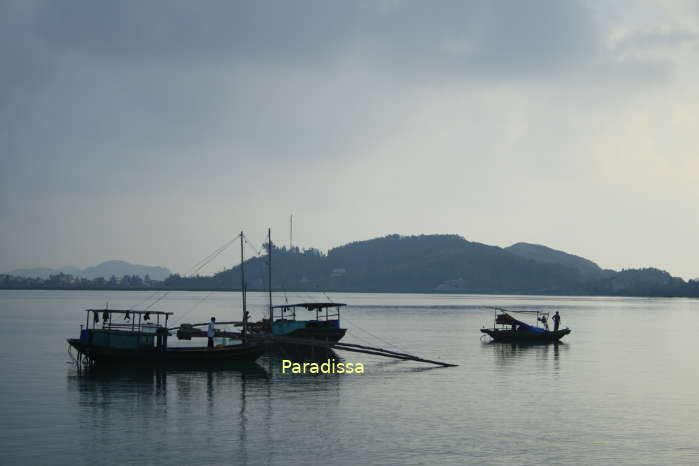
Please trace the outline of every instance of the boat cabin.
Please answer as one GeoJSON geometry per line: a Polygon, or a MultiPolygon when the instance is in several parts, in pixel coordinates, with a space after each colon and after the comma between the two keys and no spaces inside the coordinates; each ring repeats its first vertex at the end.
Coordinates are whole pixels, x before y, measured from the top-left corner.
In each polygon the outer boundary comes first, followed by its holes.
{"type": "Polygon", "coordinates": [[[81,325],[80,344],[97,347],[119,349],[137,349],[142,350],[154,349],[167,350],[167,338],[170,334],[167,328],[167,321],[172,312],[122,310],[114,309],[86,309],[86,326],[81,325]]]}
{"type": "Polygon", "coordinates": [[[272,306],[272,321],[273,319],[272,332],[275,335],[288,335],[298,330],[305,329],[340,329],[340,309],[347,305],[343,303],[323,302],[315,302],[313,303],[303,303],[272,306]],[[315,312],[315,319],[311,320],[297,320],[297,309],[301,308],[311,312],[315,312]]]}

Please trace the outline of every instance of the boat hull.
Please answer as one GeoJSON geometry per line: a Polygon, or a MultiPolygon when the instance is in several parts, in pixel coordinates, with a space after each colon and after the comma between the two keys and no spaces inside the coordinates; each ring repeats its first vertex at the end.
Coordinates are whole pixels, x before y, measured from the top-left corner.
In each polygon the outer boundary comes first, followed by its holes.
{"type": "Polygon", "coordinates": [[[146,367],[177,366],[197,367],[211,365],[241,364],[252,363],[260,357],[265,350],[263,345],[251,344],[226,346],[212,349],[204,348],[169,348],[165,350],[154,349],[127,349],[103,347],[85,344],[78,339],[68,339],[68,343],[84,357],[96,365],[103,366],[113,365],[146,367]]]}
{"type": "Polygon", "coordinates": [[[303,328],[292,331],[294,332],[283,335],[285,337],[316,340],[332,343],[336,343],[343,338],[347,330],[340,328],[303,328]]]}
{"type": "Polygon", "coordinates": [[[488,335],[496,341],[501,342],[528,343],[548,343],[557,342],[566,335],[572,332],[570,329],[565,329],[554,331],[543,330],[534,332],[532,331],[516,330],[494,329],[490,329],[482,328],[481,332],[488,335]]]}
{"type": "Polygon", "coordinates": [[[326,329],[302,328],[284,335],[274,335],[268,342],[268,349],[271,354],[286,356],[298,361],[312,361],[329,359],[336,356],[331,348],[346,334],[346,329],[326,329]],[[317,346],[312,343],[319,342],[317,346]]]}

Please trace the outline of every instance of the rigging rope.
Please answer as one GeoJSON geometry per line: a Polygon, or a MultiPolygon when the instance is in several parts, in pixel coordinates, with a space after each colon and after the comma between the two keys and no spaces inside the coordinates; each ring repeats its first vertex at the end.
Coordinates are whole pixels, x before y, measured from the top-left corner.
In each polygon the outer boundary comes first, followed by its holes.
{"type": "Polygon", "coordinates": [[[173,324],[179,324],[180,321],[189,314],[193,311],[203,302],[210,297],[210,295],[215,292],[212,290],[207,293],[205,297],[200,300],[190,309],[182,315],[175,321],[174,320],[173,324]]]}
{"type": "MultiPolygon", "coordinates": [[[[350,321],[350,324],[354,327],[358,328],[360,330],[365,332],[376,339],[385,343],[403,352],[407,353],[408,351],[402,348],[394,343],[387,340],[376,335],[361,327],[357,324],[350,321]]],[[[348,321],[351,319],[347,319],[346,314],[344,317],[343,315],[343,320],[348,321]]]]}
{"type": "MultiPolygon", "coordinates": [[[[240,238],[240,233],[234,238],[218,248],[201,260],[196,263],[184,277],[190,277],[201,270],[203,268],[240,238]]],[[[164,294],[159,297],[143,310],[148,310],[168,295],[173,290],[162,291],[164,290],[158,290],[151,295],[140,302],[134,305],[127,310],[133,310],[138,305],[143,305],[160,293],[164,294]]]]}
{"type": "Polygon", "coordinates": [[[261,249],[256,248],[256,246],[249,241],[247,237],[248,236],[244,236],[244,240],[247,245],[255,252],[257,256],[261,256],[262,254],[261,249]]]}

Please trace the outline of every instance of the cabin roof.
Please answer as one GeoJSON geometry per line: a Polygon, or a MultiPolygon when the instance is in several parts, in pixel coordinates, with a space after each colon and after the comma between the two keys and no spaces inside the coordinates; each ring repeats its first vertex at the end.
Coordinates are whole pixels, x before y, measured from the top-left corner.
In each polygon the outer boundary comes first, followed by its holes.
{"type": "Polygon", "coordinates": [[[84,310],[89,313],[90,312],[106,312],[118,314],[126,314],[126,313],[138,315],[138,314],[161,315],[165,315],[167,316],[175,314],[173,312],[151,311],[127,310],[111,309],[88,309],[84,310]]]}
{"type": "Polygon", "coordinates": [[[322,302],[314,302],[312,303],[306,303],[290,304],[273,306],[273,309],[285,309],[297,307],[302,307],[308,310],[315,310],[334,307],[342,307],[347,305],[344,303],[322,302]]]}
{"type": "Polygon", "coordinates": [[[492,307],[490,308],[499,311],[503,313],[519,313],[544,314],[548,314],[549,312],[548,311],[534,310],[513,310],[496,307],[492,307]]]}

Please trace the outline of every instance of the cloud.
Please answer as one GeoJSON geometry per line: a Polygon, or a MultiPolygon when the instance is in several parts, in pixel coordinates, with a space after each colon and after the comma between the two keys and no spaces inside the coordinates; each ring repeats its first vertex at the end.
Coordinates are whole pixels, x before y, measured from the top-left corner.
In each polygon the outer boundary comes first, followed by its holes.
{"type": "Polygon", "coordinates": [[[55,45],[90,55],[102,56],[127,62],[188,63],[220,62],[228,60],[246,63],[291,61],[297,63],[307,57],[329,56],[335,53],[339,44],[344,43],[366,7],[362,2],[328,2],[316,0],[295,2],[266,1],[244,2],[215,1],[199,4],[186,1],[174,1],[165,3],[129,1],[104,4],[84,0],[60,3],[49,2],[37,13],[37,26],[41,37],[55,45]]]}
{"type": "MultiPolygon", "coordinates": [[[[628,1],[601,4],[573,1],[352,1],[149,2],[27,1],[0,4],[0,152],[0,223],[9,240],[1,251],[11,268],[69,263],[85,266],[107,258],[97,253],[110,244],[115,258],[159,264],[178,270],[163,246],[133,245],[134,239],[166,235],[182,257],[194,255],[185,243],[207,244],[232,222],[266,224],[293,211],[313,224],[347,225],[347,230],[307,231],[307,245],[325,247],[382,233],[456,232],[484,242],[549,241],[553,247],[568,248],[540,224],[551,214],[542,205],[552,202],[562,222],[576,222],[563,208],[571,204],[594,220],[596,211],[609,212],[604,198],[585,191],[616,193],[614,184],[640,191],[639,172],[647,183],[671,176],[678,162],[659,172],[646,169],[658,161],[648,143],[676,160],[693,143],[689,104],[695,96],[692,85],[697,74],[692,64],[696,17],[650,4],[632,10],[628,1]],[[50,229],[61,232],[63,261],[53,247],[35,255],[21,238],[47,242],[50,229]],[[92,219],[95,223],[89,254],[81,250],[80,229],[92,219]],[[126,222],[130,238],[122,247],[134,255],[118,258],[119,229],[126,222]],[[672,112],[674,125],[647,116],[663,111],[672,112]],[[648,133],[647,144],[628,142],[639,130],[648,133]],[[183,224],[208,220],[206,229],[186,229],[183,224]],[[563,179],[576,189],[561,195],[563,179]],[[487,219],[481,223],[463,220],[469,216],[487,219]],[[57,215],[62,206],[70,206],[68,215],[57,215]],[[546,200],[553,191],[559,193],[556,202],[546,200]],[[53,253],[57,264],[42,260],[53,253]],[[635,151],[617,156],[615,149],[635,151]],[[516,229],[505,220],[518,219],[516,229]],[[224,209],[227,221],[216,217],[224,209]]],[[[605,258],[581,248],[573,251],[605,263],[605,258]]],[[[589,231],[578,224],[580,244],[589,231]]]]}
{"type": "Polygon", "coordinates": [[[690,30],[657,28],[649,30],[636,30],[621,38],[618,42],[617,47],[624,50],[652,49],[683,46],[688,45],[694,48],[699,42],[699,32],[690,30]]]}
{"type": "Polygon", "coordinates": [[[283,152],[294,158],[355,152],[357,142],[375,141],[402,127],[395,116],[419,110],[410,102],[422,88],[445,82],[491,81],[520,79],[533,74],[550,77],[593,60],[599,52],[599,39],[590,10],[576,2],[441,2],[436,6],[420,1],[380,2],[216,2],[203,5],[185,1],[163,3],[127,1],[104,4],[78,0],[69,2],[8,3],[5,9],[5,40],[2,48],[9,75],[0,95],[4,106],[0,119],[8,131],[7,150],[16,167],[29,158],[50,167],[56,155],[76,160],[81,168],[97,158],[107,168],[130,165],[148,153],[166,152],[177,158],[176,149],[191,148],[205,154],[208,148],[226,144],[241,148],[240,152],[278,159],[283,152]]]}
{"type": "Polygon", "coordinates": [[[483,1],[466,2],[447,0],[436,5],[419,1],[333,2],[310,0],[294,2],[268,1],[244,2],[208,2],[203,5],[185,1],[163,3],[128,1],[105,4],[83,1],[41,3],[34,16],[36,34],[52,47],[107,60],[141,64],[184,63],[188,65],[272,63],[296,66],[318,63],[326,64],[350,58],[358,53],[365,58],[375,58],[374,66],[387,67],[394,65],[457,70],[468,73],[488,71],[492,73],[527,71],[534,72],[568,63],[576,63],[597,52],[599,39],[591,13],[582,2],[533,1],[529,2],[483,1]]]}

